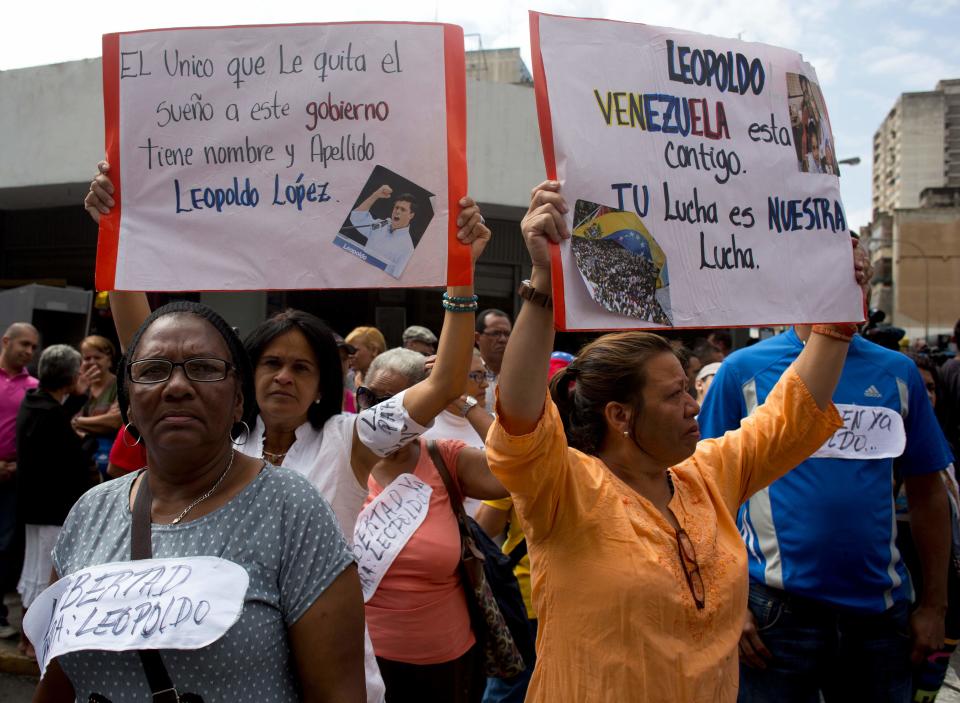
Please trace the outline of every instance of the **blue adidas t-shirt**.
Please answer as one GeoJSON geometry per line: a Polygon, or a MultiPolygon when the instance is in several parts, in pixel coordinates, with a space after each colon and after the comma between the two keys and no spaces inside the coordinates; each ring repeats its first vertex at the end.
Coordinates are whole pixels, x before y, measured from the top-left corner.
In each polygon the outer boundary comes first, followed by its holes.
{"type": "MultiPolygon", "coordinates": [[[[746,545],[751,579],[799,595],[863,611],[882,612],[901,600],[912,599],[912,588],[895,543],[896,529],[892,489],[893,457],[903,445],[899,466],[904,476],[936,472],[950,465],[951,457],[915,364],[903,354],[890,351],[857,336],[853,341],[833,400],[846,423],[814,456],[765,489],[752,496],[738,512],[738,524],[746,545]]],[[[699,416],[702,437],[715,437],[740,426],[740,420],[762,404],[778,379],[804,348],[793,330],[729,355],[715,376],[699,416]]]]}

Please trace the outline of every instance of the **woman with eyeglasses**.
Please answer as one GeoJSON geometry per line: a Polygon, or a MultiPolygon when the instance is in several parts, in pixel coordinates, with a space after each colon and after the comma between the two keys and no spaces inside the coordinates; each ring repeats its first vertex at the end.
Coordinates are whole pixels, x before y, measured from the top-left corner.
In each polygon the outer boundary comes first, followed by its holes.
{"type": "MultiPolygon", "coordinates": [[[[238,621],[212,643],[199,649],[158,649],[158,658],[148,661],[133,651],[75,651],[58,656],[49,666],[35,694],[34,701],[146,701],[159,690],[157,671],[164,672],[183,700],[364,701],[362,598],[354,558],[327,503],[303,477],[237,451],[232,442],[253,410],[254,376],[241,342],[224,320],[205,305],[182,301],[164,306],[150,315],[133,336],[118,375],[120,408],[130,433],[146,446],[149,468],[99,486],[85,494],[71,510],[52,554],[56,576],[63,577],[90,566],[130,560],[134,529],[146,529],[146,550],[153,558],[214,556],[245,568],[249,581],[238,621]]],[[[192,597],[211,601],[223,596],[197,583],[192,597]]]]}
{"type": "MultiPolygon", "coordinates": [[[[462,394],[474,339],[473,303],[469,310],[446,310],[433,374],[398,397],[404,418],[400,425],[379,422],[370,399],[359,408],[360,415],[340,413],[343,387],[341,360],[335,335],[317,317],[301,311],[285,311],[262,323],[248,335],[245,345],[254,370],[255,418],[250,429],[237,436],[240,452],[301,472],[331,505],[349,542],[353,538],[354,524],[368,494],[367,478],[382,455],[416,439],[436,415],[462,394]]],[[[143,293],[111,293],[111,307],[122,346],[150,311],[143,293]]],[[[468,197],[460,200],[458,239],[470,248],[473,265],[491,237],[474,202],[468,197]]],[[[101,162],[84,204],[95,222],[115,205],[108,164],[101,162]]],[[[368,645],[367,690],[369,703],[383,700],[383,687],[371,649],[368,645]]],[[[446,294],[457,299],[473,298],[472,286],[450,287],[446,294]]],[[[364,391],[359,392],[358,401],[363,402],[364,391]]]]}
{"type": "MultiPolygon", "coordinates": [[[[672,345],[658,335],[640,332],[610,333],[585,346],[568,367],[553,377],[548,393],[548,361],[554,341],[549,247],[570,236],[564,217],[569,210],[556,182],[547,181],[535,189],[521,229],[534,266],[531,279],[522,286],[524,302],[504,356],[496,420],[487,437],[487,454],[492,470],[511,493],[527,539],[533,569],[533,598],[539,617],[537,664],[526,700],[536,703],[613,700],[672,702],[733,702],[738,694],[738,644],[748,597],[745,549],[734,520],[738,507],[751,495],[812,454],[842,423],[830,400],[855,329],[853,325],[814,326],[809,343],[766,402],[736,430],[719,439],[699,442],[696,401],[687,393],[687,378],[672,345]]],[[[856,263],[861,285],[866,279],[865,263],[856,263]]]]}

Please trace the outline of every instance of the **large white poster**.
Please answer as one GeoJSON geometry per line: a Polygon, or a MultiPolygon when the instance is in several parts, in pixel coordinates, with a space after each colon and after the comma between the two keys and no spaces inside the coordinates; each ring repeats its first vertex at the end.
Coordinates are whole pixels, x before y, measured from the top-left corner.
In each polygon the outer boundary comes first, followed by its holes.
{"type": "Polygon", "coordinates": [[[97,278],[99,289],[176,290],[306,289],[444,285],[469,276],[469,255],[465,247],[447,247],[457,232],[449,210],[466,191],[463,48],[461,28],[441,24],[359,23],[162,30],[105,35],[103,68],[108,159],[121,204],[101,225],[97,278]]]}
{"type": "Polygon", "coordinates": [[[531,14],[531,35],[539,117],[548,176],[560,180],[570,208],[568,221],[573,237],[555,250],[554,283],[556,322],[560,329],[739,326],[785,323],[862,321],[862,297],[854,279],[850,237],[840,194],[836,149],[824,100],[814,69],[795,52],[766,45],[631,23],[531,14]]]}

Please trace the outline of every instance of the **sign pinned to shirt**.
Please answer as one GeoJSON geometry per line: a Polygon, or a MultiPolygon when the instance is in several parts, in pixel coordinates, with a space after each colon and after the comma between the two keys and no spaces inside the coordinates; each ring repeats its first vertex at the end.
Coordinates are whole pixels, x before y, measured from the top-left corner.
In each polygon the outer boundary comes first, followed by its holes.
{"type": "Polygon", "coordinates": [[[869,459],[896,458],[903,454],[906,444],[906,434],[902,415],[886,407],[835,404],[845,424],[811,456],[814,458],[869,459]]]}
{"type": "Polygon", "coordinates": [[[107,563],[83,569],[61,579],[46,589],[34,602],[24,618],[24,630],[35,647],[42,675],[52,659],[66,653],[87,650],[121,651],[143,649],[200,649],[221,638],[240,617],[249,581],[247,570],[235,563],[215,557],[202,556],[107,563]]]}
{"type": "Polygon", "coordinates": [[[104,290],[239,290],[407,287],[465,283],[470,277],[469,248],[456,242],[457,200],[466,193],[464,53],[461,27],[423,23],[345,23],[157,30],[104,35],[103,64],[107,156],[120,204],[101,221],[96,284],[104,290]]]}
{"type": "Polygon", "coordinates": [[[357,519],[353,537],[353,550],[357,561],[364,602],[368,602],[376,591],[383,577],[408,541],[423,523],[428,513],[432,488],[413,474],[405,473],[397,477],[373,500],[362,510],[357,519]]]}
{"type": "Polygon", "coordinates": [[[570,209],[567,218],[572,237],[553,248],[554,319],[559,330],[583,330],[764,325],[809,322],[863,320],[862,298],[854,279],[847,220],[840,196],[836,150],[826,105],[814,70],[798,53],[773,46],[632,23],[530,13],[532,59],[541,136],[548,178],[560,181],[570,209]]]}

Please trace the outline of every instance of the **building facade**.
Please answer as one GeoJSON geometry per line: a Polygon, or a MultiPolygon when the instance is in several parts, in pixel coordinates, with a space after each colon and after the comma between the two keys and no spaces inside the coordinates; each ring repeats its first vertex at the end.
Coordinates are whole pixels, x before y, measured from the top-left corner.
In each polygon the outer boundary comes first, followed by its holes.
{"type": "Polygon", "coordinates": [[[872,306],[884,311],[892,324],[905,329],[911,340],[926,337],[933,343],[937,336],[950,334],[960,314],[960,209],[960,79],[940,80],[933,91],[902,94],[874,134],[872,187],[873,221],[863,231],[876,270],[872,285],[872,306]]]}

